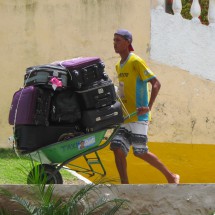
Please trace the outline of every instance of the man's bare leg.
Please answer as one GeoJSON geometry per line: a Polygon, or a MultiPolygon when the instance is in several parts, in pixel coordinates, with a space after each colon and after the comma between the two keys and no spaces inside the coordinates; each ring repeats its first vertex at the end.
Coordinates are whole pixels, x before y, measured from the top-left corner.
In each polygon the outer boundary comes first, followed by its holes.
{"type": "Polygon", "coordinates": [[[127,164],[126,157],[123,151],[119,148],[118,149],[114,149],[115,161],[120,177],[121,181],[121,184],[129,184],[127,172],[127,164]]]}
{"type": "Polygon", "coordinates": [[[180,176],[169,171],[165,165],[161,162],[157,156],[150,152],[148,152],[143,154],[137,155],[136,156],[138,157],[149,163],[151,165],[156,168],[163,173],[163,174],[166,178],[169,184],[170,183],[174,183],[178,184],[180,179],[179,177],[180,176]]]}

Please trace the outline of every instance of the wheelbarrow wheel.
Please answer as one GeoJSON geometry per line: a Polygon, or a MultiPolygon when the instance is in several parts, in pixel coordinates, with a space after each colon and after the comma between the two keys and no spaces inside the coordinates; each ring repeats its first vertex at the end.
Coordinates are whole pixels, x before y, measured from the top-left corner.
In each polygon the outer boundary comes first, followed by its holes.
{"type": "Polygon", "coordinates": [[[63,181],[62,176],[59,171],[56,171],[56,169],[54,166],[46,164],[40,164],[36,166],[29,172],[27,179],[27,184],[39,184],[43,183],[48,184],[63,184],[63,181]]]}

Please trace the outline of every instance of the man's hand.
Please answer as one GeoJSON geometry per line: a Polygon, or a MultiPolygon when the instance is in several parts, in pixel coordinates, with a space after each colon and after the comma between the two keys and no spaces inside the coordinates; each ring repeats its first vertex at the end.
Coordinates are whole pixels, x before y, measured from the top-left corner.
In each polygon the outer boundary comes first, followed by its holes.
{"type": "Polygon", "coordinates": [[[150,108],[148,107],[141,107],[137,108],[137,115],[143,115],[149,112],[150,110],[150,108]]]}

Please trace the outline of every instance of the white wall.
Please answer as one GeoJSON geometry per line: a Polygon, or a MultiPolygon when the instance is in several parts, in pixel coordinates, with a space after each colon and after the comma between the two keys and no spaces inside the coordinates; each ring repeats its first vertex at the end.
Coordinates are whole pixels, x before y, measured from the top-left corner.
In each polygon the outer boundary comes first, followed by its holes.
{"type": "Polygon", "coordinates": [[[190,20],[183,19],[182,17],[177,16],[168,14],[163,11],[159,10],[151,9],[151,50],[150,55],[151,59],[158,61],[158,62],[172,66],[176,66],[182,69],[186,70],[192,74],[194,74],[210,80],[215,81],[215,28],[200,24],[194,23],[190,20]]]}

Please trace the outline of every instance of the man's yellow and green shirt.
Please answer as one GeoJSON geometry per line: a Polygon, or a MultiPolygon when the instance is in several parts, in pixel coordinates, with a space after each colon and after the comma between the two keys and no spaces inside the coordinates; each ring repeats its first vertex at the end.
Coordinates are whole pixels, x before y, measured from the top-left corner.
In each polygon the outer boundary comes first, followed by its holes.
{"type": "MultiPolygon", "coordinates": [[[[148,82],[151,79],[155,77],[154,73],[147,67],[145,61],[135,54],[134,53],[130,53],[126,61],[122,64],[119,61],[116,66],[116,70],[118,75],[119,86],[118,90],[119,96],[121,99],[129,114],[130,114],[136,111],[136,108],[144,106],[148,106],[149,99],[148,82]]],[[[141,121],[146,121],[150,120],[150,115],[148,112],[147,114],[139,116],[132,117],[126,120],[126,123],[130,122],[141,121]]]]}

